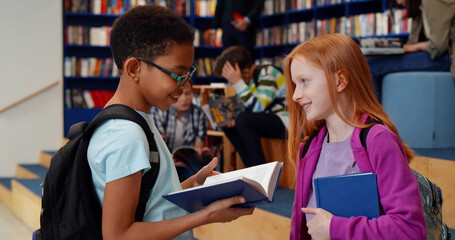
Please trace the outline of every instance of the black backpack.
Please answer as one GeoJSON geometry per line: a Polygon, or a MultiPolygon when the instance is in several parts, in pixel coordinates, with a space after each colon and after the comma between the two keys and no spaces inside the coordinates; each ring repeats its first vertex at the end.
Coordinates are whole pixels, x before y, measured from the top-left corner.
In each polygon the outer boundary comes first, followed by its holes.
{"type": "Polygon", "coordinates": [[[158,174],[159,166],[158,150],[151,131],[145,119],[134,110],[124,105],[117,104],[106,107],[95,117],[91,123],[82,122],[72,125],[68,135],[69,141],[52,157],[49,169],[43,182],[42,210],[40,219],[41,229],[35,233],[37,238],[48,239],[102,239],[101,223],[102,217],[102,207],[100,203],[93,184],[91,172],[87,159],[87,151],[90,139],[95,129],[108,119],[126,119],[139,124],[146,134],[151,154],[150,160],[151,170],[146,172],[142,178],[140,197],[135,217],[135,221],[142,221],[147,201],[158,174]]]}
{"type": "MultiPolygon", "coordinates": [[[[421,174],[413,170],[412,170],[415,176],[418,183],[423,207],[426,225],[427,239],[436,239],[449,240],[451,239],[451,235],[446,224],[442,222],[442,202],[443,204],[442,192],[439,186],[434,183],[421,174]]],[[[374,124],[366,128],[363,128],[360,132],[360,138],[362,146],[367,150],[366,139],[369,132],[374,124]]],[[[306,141],[301,154],[302,158],[306,154],[314,137],[318,135],[318,130],[306,141]]],[[[366,124],[373,123],[371,122],[367,122],[366,124]]],[[[382,124],[380,123],[374,123],[377,124],[382,124]]]]}

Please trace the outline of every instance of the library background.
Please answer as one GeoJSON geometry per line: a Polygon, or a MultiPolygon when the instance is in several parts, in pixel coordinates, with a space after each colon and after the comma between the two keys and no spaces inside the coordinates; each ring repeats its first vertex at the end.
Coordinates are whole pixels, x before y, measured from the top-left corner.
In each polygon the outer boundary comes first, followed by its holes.
{"type": "MultiPolygon", "coordinates": [[[[229,96],[236,93],[230,87],[221,85],[227,80],[214,76],[212,68],[214,60],[222,52],[221,30],[212,29],[216,0],[112,0],[62,0],[62,35],[63,61],[62,65],[63,101],[63,137],[67,137],[68,131],[72,124],[82,121],[89,121],[99,112],[112,95],[118,84],[119,76],[111,55],[109,44],[109,31],[115,19],[130,8],[142,4],[157,4],[174,9],[195,31],[195,54],[194,65],[198,68],[193,80],[196,104],[203,105],[215,94],[229,96]]],[[[342,33],[349,36],[360,44],[366,56],[380,52],[396,53],[403,50],[399,47],[407,40],[411,20],[402,20],[406,10],[396,6],[388,7],[388,0],[265,0],[264,9],[255,26],[256,36],[255,55],[260,57],[255,62],[262,64],[266,63],[281,66],[284,56],[298,44],[314,37],[330,33],[342,33]]],[[[267,161],[285,161],[285,167],[282,174],[274,203],[258,207],[253,215],[222,225],[213,224],[200,227],[194,231],[197,239],[287,239],[289,232],[295,174],[291,164],[286,164],[286,141],[262,139],[267,161]]],[[[436,109],[426,113],[435,117],[422,117],[430,122],[423,127],[433,136],[430,144],[418,140],[427,136],[416,136],[411,132],[408,139],[418,139],[413,147],[418,155],[411,164],[412,168],[420,172],[441,187],[444,199],[443,214],[444,221],[451,229],[455,229],[455,182],[452,176],[455,172],[455,135],[443,134],[443,139],[435,139],[434,134],[442,130],[436,126],[442,123],[438,119],[444,116],[454,125],[455,117],[442,114],[435,106],[441,103],[436,96],[433,105],[428,107],[436,109]]],[[[39,185],[46,172],[51,157],[57,149],[44,149],[40,154],[39,164],[18,164],[15,177],[9,178],[2,178],[0,187],[1,201],[19,219],[30,229],[37,229],[39,225],[40,199],[41,193],[39,185]]],[[[211,127],[208,133],[208,143],[222,160],[224,172],[244,167],[240,158],[221,130],[211,127]]],[[[396,124],[400,131],[416,132],[411,127],[419,126],[419,120],[396,124]]],[[[400,89],[401,93],[390,94],[394,102],[407,102],[396,97],[409,98],[401,92],[408,90],[400,89]]],[[[402,109],[401,105],[390,108],[393,113],[397,112],[397,119],[402,109]]],[[[442,87],[433,86],[435,92],[442,87]]],[[[423,85],[423,90],[429,86],[423,85]]],[[[384,105],[389,100],[384,99],[384,105]]]]}

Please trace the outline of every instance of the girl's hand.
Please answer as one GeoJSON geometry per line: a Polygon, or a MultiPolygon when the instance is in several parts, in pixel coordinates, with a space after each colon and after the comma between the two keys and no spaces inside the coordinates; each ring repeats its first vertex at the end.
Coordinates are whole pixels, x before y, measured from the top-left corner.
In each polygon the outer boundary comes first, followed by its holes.
{"type": "Polygon", "coordinates": [[[208,176],[219,174],[219,172],[213,170],[216,168],[216,167],[218,163],[218,158],[216,157],[214,157],[210,163],[205,166],[199,171],[195,174],[194,182],[193,187],[198,186],[203,184],[208,176]]]}
{"type": "Polygon", "coordinates": [[[221,75],[228,80],[229,83],[234,84],[241,80],[242,78],[242,74],[239,66],[238,63],[235,63],[235,69],[228,60],[227,60],[222,69],[222,71],[221,75]]]}
{"type": "Polygon", "coordinates": [[[315,215],[312,220],[311,220],[307,223],[308,231],[308,232],[314,240],[330,240],[330,224],[333,214],[323,209],[319,208],[301,208],[302,212],[306,214],[313,214],[315,215]]]}
{"type": "Polygon", "coordinates": [[[426,47],[427,42],[417,42],[419,43],[411,44],[407,44],[403,45],[403,48],[404,52],[411,52],[426,51],[427,48],[426,47]]]}
{"type": "Polygon", "coordinates": [[[237,197],[228,198],[216,201],[212,203],[202,210],[201,211],[207,212],[208,222],[212,223],[215,222],[229,222],[238,218],[245,215],[251,215],[255,208],[253,207],[231,207],[234,205],[245,203],[245,199],[242,197],[237,196],[237,197]]]}

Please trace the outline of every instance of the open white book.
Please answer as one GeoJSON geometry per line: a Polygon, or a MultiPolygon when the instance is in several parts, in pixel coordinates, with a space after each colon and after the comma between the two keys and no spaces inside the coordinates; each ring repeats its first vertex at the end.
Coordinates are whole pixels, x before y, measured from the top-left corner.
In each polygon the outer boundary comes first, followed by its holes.
{"type": "Polygon", "coordinates": [[[211,176],[207,178],[203,185],[187,189],[182,190],[165,195],[163,197],[180,207],[191,213],[200,210],[214,201],[235,196],[243,196],[247,202],[241,205],[246,207],[273,202],[274,195],[278,182],[283,164],[284,163],[276,161],[247,168],[211,176]]]}

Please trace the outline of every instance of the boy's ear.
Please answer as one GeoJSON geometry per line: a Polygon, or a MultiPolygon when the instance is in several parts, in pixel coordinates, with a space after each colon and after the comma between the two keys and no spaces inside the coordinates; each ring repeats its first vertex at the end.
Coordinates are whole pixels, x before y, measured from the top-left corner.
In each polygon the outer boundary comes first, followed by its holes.
{"type": "Polygon", "coordinates": [[[243,77],[245,81],[250,79],[253,78],[253,74],[256,67],[256,65],[254,64],[249,68],[244,68],[242,71],[242,79],[243,77]]]}
{"type": "Polygon", "coordinates": [[[336,71],[336,86],[337,92],[341,92],[345,89],[348,84],[349,81],[348,76],[345,70],[343,69],[336,71]]]}
{"type": "Polygon", "coordinates": [[[128,77],[129,77],[135,81],[137,81],[139,78],[140,66],[140,61],[135,58],[129,58],[125,60],[123,68],[124,68],[124,71],[128,77]]]}

